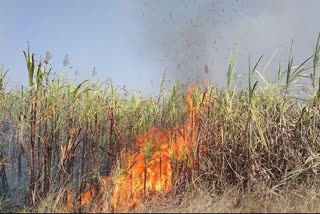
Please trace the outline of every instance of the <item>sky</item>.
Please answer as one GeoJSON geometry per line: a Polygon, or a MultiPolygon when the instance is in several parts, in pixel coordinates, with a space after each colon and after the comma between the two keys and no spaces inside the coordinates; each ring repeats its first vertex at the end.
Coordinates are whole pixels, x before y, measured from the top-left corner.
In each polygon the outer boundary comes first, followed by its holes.
{"type": "MultiPolygon", "coordinates": [[[[227,0],[113,0],[0,0],[0,65],[9,70],[7,78],[7,87],[14,88],[21,84],[27,84],[27,73],[22,50],[27,50],[27,40],[32,51],[43,57],[48,49],[52,56],[51,61],[57,73],[63,72],[76,82],[88,79],[103,81],[110,77],[116,85],[124,85],[130,89],[152,92],[158,90],[162,74],[166,71],[168,80],[190,81],[198,79],[209,80],[217,87],[225,87],[230,51],[240,45],[236,68],[236,74],[245,74],[248,69],[248,58],[250,57],[252,64],[263,54],[261,66],[265,65],[270,57],[277,51],[276,55],[272,62],[268,73],[271,79],[276,76],[276,67],[280,61],[286,64],[292,39],[294,43],[293,53],[295,62],[301,62],[311,55],[320,29],[318,25],[320,1],[314,0],[301,1],[297,0],[227,0]],[[67,66],[63,66],[63,60],[67,54],[71,63],[67,66]],[[97,74],[93,76],[92,72],[94,67],[97,74]]],[[[245,84],[246,76],[236,81],[240,86],[245,84]]]]}

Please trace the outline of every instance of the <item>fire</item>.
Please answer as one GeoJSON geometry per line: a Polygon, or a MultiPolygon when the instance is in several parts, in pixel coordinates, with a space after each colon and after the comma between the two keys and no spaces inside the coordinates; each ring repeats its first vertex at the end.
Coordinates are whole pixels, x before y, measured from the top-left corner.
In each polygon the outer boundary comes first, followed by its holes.
{"type": "MultiPolygon", "coordinates": [[[[184,160],[188,162],[188,167],[192,168],[196,162],[194,153],[196,145],[196,140],[198,129],[198,125],[199,102],[194,102],[192,85],[187,97],[189,113],[187,120],[182,124],[169,130],[162,127],[151,127],[145,135],[140,135],[136,137],[136,147],[128,152],[125,161],[125,165],[119,176],[114,179],[114,187],[112,192],[110,204],[113,210],[117,212],[122,211],[126,211],[130,208],[141,205],[145,201],[157,197],[168,192],[172,189],[173,184],[174,162],[179,162],[184,160]]],[[[96,193],[92,188],[82,193],[81,198],[82,198],[81,205],[86,205],[90,203],[96,193]]],[[[105,177],[103,181],[105,185],[109,182],[109,178],[105,177]]],[[[206,99],[208,94],[204,94],[206,99]]],[[[102,193],[102,188],[98,191],[102,193]]]]}
{"type": "Polygon", "coordinates": [[[103,199],[104,188],[109,184],[110,178],[105,176],[101,178],[101,181],[99,185],[94,185],[94,186],[87,184],[86,185],[83,192],[81,193],[81,197],[74,197],[71,193],[71,189],[69,186],[66,190],[66,205],[64,211],[65,212],[69,213],[74,212],[74,208],[81,206],[81,207],[86,206],[92,204],[94,197],[98,198],[97,202],[98,201],[101,205],[102,197],[103,199]]]}
{"type": "Polygon", "coordinates": [[[185,123],[171,130],[167,130],[163,128],[152,127],[147,131],[146,135],[137,136],[136,143],[138,147],[138,152],[133,152],[128,156],[124,172],[115,181],[115,186],[111,201],[113,208],[117,211],[124,211],[129,208],[139,205],[145,200],[161,194],[170,191],[172,187],[172,181],[173,169],[172,162],[174,161],[189,160],[189,167],[192,168],[195,163],[193,152],[196,144],[197,128],[197,121],[199,104],[194,105],[193,98],[193,87],[191,87],[187,97],[189,112],[189,116],[185,123]]]}
{"type": "Polygon", "coordinates": [[[94,196],[96,192],[94,188],[87,190],[83,193],[82,192],[81,199],[81,205],[84,206],[82,205],[87,205],[92,201],[93,197],[94,196]]]}

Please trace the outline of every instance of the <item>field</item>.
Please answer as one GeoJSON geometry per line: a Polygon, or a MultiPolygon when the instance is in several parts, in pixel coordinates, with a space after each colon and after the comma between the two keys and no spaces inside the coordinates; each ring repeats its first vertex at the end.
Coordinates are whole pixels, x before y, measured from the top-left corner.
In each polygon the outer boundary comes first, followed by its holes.
{"type": "Polygon", "coordinates": [[[262,67],[260,59],[248,67],[248,88],[237,90],[234,83],[237,49],[231,52],[225,88],[221,89],[200,81],[185,83],[176,82],[169,87],[164,74],[160,84],[159,94],[148,96],[113,85],[111,80],[100,82],[85,81],[78,84],[73,84],[67,76],[54,74],[48,57],[40,58],[29,50],[23,52],[26,64],[26,75],[29,79],[29,85],[17,90],[6,91],[6,71],[3,67],[0,72],[0,160],[1,192],[0,212],[130,212],[134,211],[151,212],[288,212],[320,211],[320,192],[319,186],[320,158],[320,81],[318,72],[320,47],[319,36],[309,58],[302,62],[295,62],[290,50],[288,62],[280,64],[276,72],[276,81],[267,81],[265,73],[272,58],[262,67]]]}

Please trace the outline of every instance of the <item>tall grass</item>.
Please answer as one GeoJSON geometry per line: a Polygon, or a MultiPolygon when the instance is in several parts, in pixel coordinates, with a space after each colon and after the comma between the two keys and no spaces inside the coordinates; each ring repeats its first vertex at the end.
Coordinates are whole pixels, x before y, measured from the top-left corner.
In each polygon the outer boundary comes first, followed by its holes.
{"type": "MultiPolygon", "coordinates": [[[[131,150],[135,142],[135,135],[145,134],[151,126],[173,127],[186,119],[187,113],[186,94],[190,85],[176,82],[171,89],[164,87],[165,75],[162,80],[159,95],[146,97],[134,92],[128,93],[125,89],[114,86],[110,79],[104,82],[84,81],[76,85],[63,75],[56,77],[51,75],[52,68],[48,61],[32,53],[29,48],[24,53],[29,81],[29,87],[14,91],[5,91],[5,71],[0,71],[0,169],[2,181],[2,191],[10,191],[10,186],[23,185],[28,206],[36,206],[57,188],[64,189],[70,188],[73,194],[81,201],[81,194],[88,183],[96,184],[101,176],[110,175],[111,171],[122,173],[127,151],[131,150]],[[9,183],[4,181],[9,177],[9,183]],[[28,183],[22,182],[28,179],[28,183]]],[[[317,175],[320,169],[320,116],[319,111],[320,77],[317,71],[319,65],[320,33],[311,56],[299,64],[294,64],[291,48],[286,69],[279,64],[276,83],[268,82],[264,76],[267,68],[274,56],[267,62],[261,73],[258,69],[262,62],[261,56],[252,69],[249,61],[248,89],[237,90],[232,81],[235,77],[235,67],[238,50],[231,54],[227,74],[227,89],[217,89],[210,85],[206,88],[195,87],[193,101],[203,106],[200,111],[198,136],[195,151],[198,167],[191,171],[183,182],[191,184],[196,187],[205,186],[214,193],[222,193],[227,186],[233,185],[241,191],[249,192],[263,187],[274,193],[280,192],[282,188],[301,183],[309,185],[320,184],[317,175]],[[312,95],[299,101],[291,88],[308,86],[298,82],[305,78],[311,78],[312,95]],[[205,93],[209,95],[207,99],[208,105],[204,105],[205,93]]],[[[67,194],[57,193],[62,200],[66,200],[67,194]]],[[[176,191],[183,191],[180,185],[176,185],[176,191]]]]}

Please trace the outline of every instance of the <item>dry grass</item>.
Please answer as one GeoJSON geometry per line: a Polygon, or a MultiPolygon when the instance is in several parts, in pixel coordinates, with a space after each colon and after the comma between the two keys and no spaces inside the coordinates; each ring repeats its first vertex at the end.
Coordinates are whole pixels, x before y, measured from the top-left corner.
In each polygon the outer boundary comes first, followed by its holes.
{"type": "Polygon", "coordinates": [[[163,200],[154,201],[140,209],[134,211],[134,212],[153,213],[223,213],[227,212],[238,213],[242,212],[247,213],[276,213],[293,212],[297,213],[306,212],[320,212],[320,191],[319,187],[315,188],[301,186],[296,189],[291,189],[279,194],[273,194],[266,192],[257,192],[246,194],[239,193],[235,188],[230,187],[221,195],[211,195],[206,191],[187,193],[184,196],[172,198],[166,200],[162,199],[163,200]]]}
{"type": "MultiPolygon", "coordinates": [[[[289,213],[303,213],[320,212],[320,187],[307,187],[304,185],[294,187],[292,186],[280,193],[275,193],[271,191],[244,193],[234,187],[228,187],[224,193],[220,194],[211,194],[205,190],[195,190],[191,188],[181,195],[172,194],[172,196],[163,198],[149,202],[139,208],[129,211],[132,213],[207,213],[289,213]]],[[[36,213],[57,213],[66,212],[58,193],[51,193],[47,198],[39,203],[38,208],[20,210],[21,213],[25,213],[29,212],[36,213]]],[[[97,210],[94,202],[90,207],[82,208],[81,212],[96,212],[97,210]]],[[[105,213],[110,211],[104,210],[105,213]]],[[[60,190],[60,197],[62,194],[60,190]]]]}

